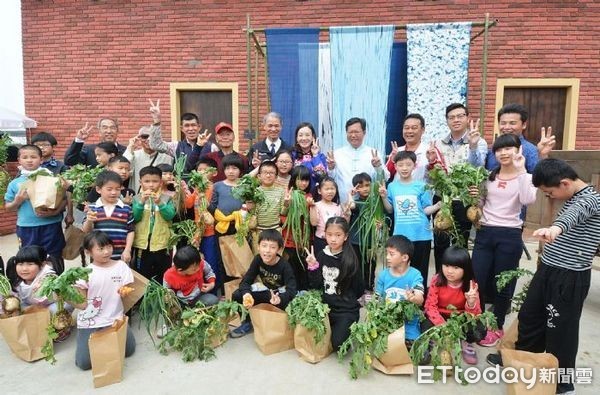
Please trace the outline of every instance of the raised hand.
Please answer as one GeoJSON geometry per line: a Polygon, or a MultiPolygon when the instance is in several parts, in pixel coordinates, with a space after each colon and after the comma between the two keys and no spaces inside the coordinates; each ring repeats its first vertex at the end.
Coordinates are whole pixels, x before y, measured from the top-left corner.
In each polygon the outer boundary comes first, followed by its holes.
{"type": "Polygon", "coordinates": [[[197,140],[197,142],[196,142],[198,146],[202,147],[206,145],[212,135],[212,133],[210,133],[209,134],[208,129],[204,129],[204,131],[198,135],[197,140]]]}
{"type": "Polygon", "coordinates": [[[317,156],[319,154],[320,150],[319,143],[318,139],[314,139],[312,144],[310,148],[311,153],[313,157],[317,156]]]}
{"type": "Polygon", "coordinates": [[[512,158],[513,165],[517,170],[525,172],[525,158],[522,153],[522,146],[520,146],[518,150],[518,153],[514,154],[512,158]]]}
{"type": "Polygon", "coordinates": [[[384,182],[381,182],[379,185],[378,192],[381,198],[387,198],[387,190],[384,182]]]}
{"type": "Polygon", "coordinates": [[[472,120],[471,118],[470,123],[468,136],[469,146],[470,144],[470,149],[476,149],[479,141],[481,137],[481,135],[479,131],[480,123],[480,119],[478,119],[474,122],[473,118],[472,120]]]}
{"type": "Polygon", "coordinates": [[[556,143],[556,137],[552,133],[552,128],[550,125],[546,130],[543,126],[541,129],[541,139],[537,145],[538,153],[541,160],[547,157],[554,147],[556,143]]]}
{"type": "Polygon", "coordinates": [[[76,138],[83,141],[88,140],[86,139],[90,136],[92,129],[93,131],[93,125],[89,125],[87,121],[85,125],[85,126],[78,130],[76,134],[76,138]]]}
{"type": "Polygon", "coordinates": [[[437,151],[434,140],[430,141],[429,146],[426,152],[426,156],[429,163],[431,164],[435,162],[437,158],[437,151]]]}
{"type": "Polygon", "coordinates": [[[291,200],[292,190],[292,188],[291,187],[285,189],[284,200],[284,205],[288,206],[291,200]]]}
{"type": "Polygon", "coordinates": [[[131,205],[131,204],[133,200],[133,195],[128,191],[126,191],[125,195],[122,199],[123,203],[128,204],[126,205],[131,205]]]}
{"type": "Polygon", "coordinates": [[[328,151],[326,157],[326,159],[328,170],[332,170],[335,168],[336,164],[333,151],[328,151]]]}
{"type": "Polygon", "coordinates": [[[160,113],[160,99],[157,100],[154,104],[153,101],[149,99],[150,106],[149,111],[152,117],[153,121],[153,123],[159,123],[160,121],[161,114],[160,113]]]}
{"type": "Polygon", "coordinates": [[[391,141],[391,152],[389,156],[390,160],[394,161],[393,160],[399,149],[398,144],[396,141],[391,141]]]}
{"type": "Polygon", "coordinates": [[[471,280],[470,283],[470,287],[468,291],[464,294],[468,305],[470,306],[474,306],[478,297],[478,287],[477,283],[473,280],[471,280]]]}
{"type": "Polygon", "coordinates": [[[319,267],[319,263],[316,259],[314,251],[314,246],[310,246],[310,251],[306,248],[305,247],[306,257],[307,269],[311,271],[315,270],[319,267]]]}
{"type": "Polygon", "coordinates": [[[253,154],[252,161],[252,165],[255,169],[256,168],[259,166],[260,166],[261,162],[260,160],[258,151],[254,151],[253,154]]]}
{"type": "Polygon", "coordinates": [[[381,160],[379,157],[376,149],[371,149],[372,159],[371,158],[371,163],[374,168],[377,168],[381,166],[382,164],[381,160]]]}

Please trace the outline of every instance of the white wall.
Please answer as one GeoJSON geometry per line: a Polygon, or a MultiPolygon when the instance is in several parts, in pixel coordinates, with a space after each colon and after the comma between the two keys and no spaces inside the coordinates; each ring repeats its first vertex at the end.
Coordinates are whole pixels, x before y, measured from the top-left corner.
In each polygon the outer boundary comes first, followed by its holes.
{"type": "Polygon", "coordinates": [[[0,106],[7,108],[25,115],[23,71],[22,35],[21,26],[21,0],[0,0],[0,106]]]}

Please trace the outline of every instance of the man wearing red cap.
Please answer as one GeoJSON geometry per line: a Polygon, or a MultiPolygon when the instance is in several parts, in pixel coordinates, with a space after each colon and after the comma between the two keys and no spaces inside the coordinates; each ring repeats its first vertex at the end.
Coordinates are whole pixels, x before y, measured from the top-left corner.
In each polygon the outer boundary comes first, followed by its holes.
{"type": "MultiPolygon", "coordinates": [[[[234,135],[233,127],[229,123],[221,122],[215,126],[216,140],[219,150],[217,151],[202,154],[203,145],[196,144],[191,153],[186,160],[186,169],[191,170],[196,168],[196,163],[200,157],[204,157],[213,159],[218,164],[217,173],[213,178],[213,182],[221,181],[225,179],[224,169],[221,164],[223,157],[228,154],[234,153],[240,156],[243,161],[245,169],[248,169],[248,159],[243,155],[238,153],[233,149],[234,135]]],[[[206,136],[207,142],[210,135],[206,136]]]]}

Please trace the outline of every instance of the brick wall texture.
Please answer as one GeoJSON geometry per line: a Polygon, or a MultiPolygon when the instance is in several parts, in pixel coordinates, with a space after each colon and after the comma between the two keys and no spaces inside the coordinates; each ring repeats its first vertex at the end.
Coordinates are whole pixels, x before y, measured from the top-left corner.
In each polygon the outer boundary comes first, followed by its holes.
{"type": "MultiPolygon", "coordinates": [[[[51,130],[60,142],[58,151],[61,156],[78,129],[87,122],[96,122],[100,116],[113,116],[119,118],[123,137],[132,136],[142,124],[148,122],[148,98],[161,99],[165,131],[170,129],[169,84],[173,82],[235,82],[239,84],[239,126],[242,131],[248,124],[245,26],[248,13],[254,27],[278,27],[423,23],[461,21],[483,21],[486,12],[500,23],[490,31],[485,127],[486,137],[491,141],[495,107],[496,81],[500,78],[580,78],[580,91],[576,149],[600,149],[600,135],[597,130],[600,113],[600,24],[600,2],[593,0],[554,0],[544,1],[518,0],[393,1],[385,0],[272,0],[268,1],[198,0],[165,1],[161,0],[22,0],[24,72],[26,113],[38,121],[38,130],[51,130]]],[[[482,42],[480,37],[471,47],[468,104],[473,115],[479,113],[481,81],[482,42]]],[[[264,82],[259,93],[261,112],[267,107],[264,82]]],[[[405,39],[405,32],[398,31],[395,39],[405,39]]],[[[1,214],[0,231],[7,222],[1,214]]],[[[247,143],[241,142],[241,149],[247,148],[247,143]]],[[[260,82],[265,77],[261,67],[260,82]]],[[[322,41],[327,39],[326,33],[321,34],[322,41]]]]}

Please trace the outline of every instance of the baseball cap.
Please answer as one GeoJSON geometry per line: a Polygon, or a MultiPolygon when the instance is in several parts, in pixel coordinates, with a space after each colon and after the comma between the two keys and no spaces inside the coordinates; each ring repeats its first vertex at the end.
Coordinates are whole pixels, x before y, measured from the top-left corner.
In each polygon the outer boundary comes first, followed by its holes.
{"type": "Polygon", "coordinates": [[[224,122],[219,122],[215,127],[215,131],[218,135],[223,129],[228,129],[232,131],[233,131],[233,128],[231,124],[224,122]]]}

